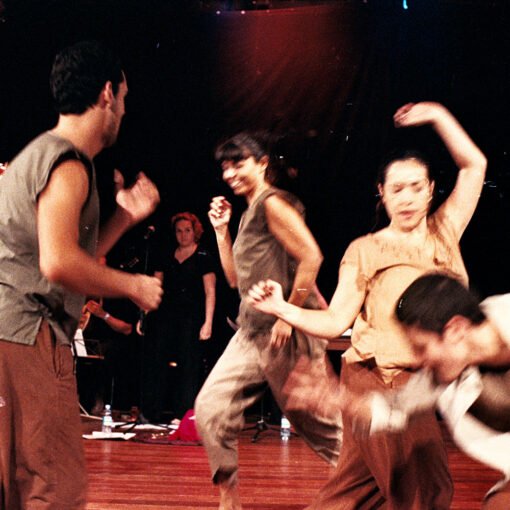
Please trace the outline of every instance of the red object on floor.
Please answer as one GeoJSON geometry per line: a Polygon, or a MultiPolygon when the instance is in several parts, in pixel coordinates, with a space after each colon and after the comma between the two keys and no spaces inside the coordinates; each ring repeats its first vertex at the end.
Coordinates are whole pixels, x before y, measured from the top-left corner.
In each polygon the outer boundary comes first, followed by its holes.
{"type": "Polygon", "coordinates": [[[200,443],[201,439],[196,428],[194,411],[195,410],[191,409],[186,412],[179,425],[178,429],[174,430],[169,434],[168,439],[172,441],[177,440],[184,442],[200,443]]]}

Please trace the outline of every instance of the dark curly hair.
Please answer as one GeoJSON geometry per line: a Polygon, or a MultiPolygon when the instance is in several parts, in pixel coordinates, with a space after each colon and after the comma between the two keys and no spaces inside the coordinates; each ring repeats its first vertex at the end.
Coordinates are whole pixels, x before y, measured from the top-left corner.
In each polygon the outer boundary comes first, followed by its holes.
{"type": "Polygon", "coordinates": [[[400,323],[406,326],[415,326],[421,329],[437,333],[441,333],[448,322],[453,316],[458,315],[465,317],[475,324],[481,324],[486,318],[479,305],[479,299],[458,280],[444,273],[431,273],[418,278],[406,289],[397,302],[395,316],[400,323]]]}
{"type": "Polygon", "coordinates": [[[108,48],[98,41],[82,41],[62,50],[55,58],[50,77],[50,85],[58,114],[82,114],[90,107],[95,104],[102,89],[109,80],[112,84],[113,94],[117,93],[119,84],[124,80],[124,76],[120,61],[116,55],[108,48]]]}

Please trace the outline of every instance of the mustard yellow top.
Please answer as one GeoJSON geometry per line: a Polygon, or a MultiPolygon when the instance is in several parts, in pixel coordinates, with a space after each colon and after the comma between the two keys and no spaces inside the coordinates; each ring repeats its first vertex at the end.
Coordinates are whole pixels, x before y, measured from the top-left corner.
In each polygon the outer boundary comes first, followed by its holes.
{"type": "Polygon", "coordinates": [[[468,279],[458,243],[449,221],[438,212],[428,218],[428,243],[433,243],[433,249],[418,250],[414,247],[403,245],[401,241],[389,241],[376,234],[368,234],[353,241],[348,247],[340,264],[351,264],[357,267],[359,272],[357,283],[365,292],[365,300],[362,308],[353,325],[351,341],[352,345],[345,354],[346,362],[351,363],[374,359],[386,382],[390,382],[403,369],[412,367],[416,362],[414,354],[394,314],[396,303],[403,291],[416,279],[425,273],[437,271],[449,273],[463,281],[467,285],[468,279]]]}

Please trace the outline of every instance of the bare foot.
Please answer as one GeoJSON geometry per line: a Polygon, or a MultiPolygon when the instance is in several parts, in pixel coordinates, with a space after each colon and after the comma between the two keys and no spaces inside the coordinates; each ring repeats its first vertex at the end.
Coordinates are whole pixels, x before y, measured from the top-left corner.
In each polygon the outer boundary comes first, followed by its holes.
{"type": "Polygon", "coordinates": [[[230,486],[224,485],[219,485],[220,493],[220,501],[219,510],[242,510],[242,508],[238,491],[237,485],[230,486]]]}

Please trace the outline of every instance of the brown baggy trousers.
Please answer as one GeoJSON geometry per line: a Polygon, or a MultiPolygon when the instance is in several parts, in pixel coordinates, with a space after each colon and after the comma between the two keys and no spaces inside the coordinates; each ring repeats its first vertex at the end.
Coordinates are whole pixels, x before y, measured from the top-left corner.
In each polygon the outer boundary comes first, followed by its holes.
{"type": "MultiPolygon", "coordinates": [[[[447,456],[440,429],[433,410],[412,417],[405,431],[398,433],[379,433],[369,437],[359,437],[353,433],[353,421],[344,415],[344,440],[337,467],[332,477],[320,491],[318,497],[308,510],[449,510],[453,491],[452,482],[447,463],[447,456]]],[[[384,382],[375,364],[365,362],[348,364],[343,360],[341,372],[341,383],[350,391],[361,395],[373,391],[385,391],[389,388],[384,382]]],[[[406,383],[411,373],[403,371],[395,379],[390,387],[399,387],[406,383]]]]}
{"type": "Polygon", "coordinates": [[[81,434],[81,424],[74,371],[74,363],[70,346],[57,344],[47,322],[43,321],[34,346],[24,345],[0,340],[0,510],[79,510],[85,508],[86,498],[87,476],[81,434]]]}
{"type": "Polygon", "coordinates": [[[237,438],[244,425],[244,410],[262,396],[267,382],[279,407],[289,419],[297,432],[317,454],[332,464],[336,464],[342,439],[342,429],[340,412],[334,416],[326,417],[317,416],[304,411],[290,410],[286,408],[287,395],[282,391],[291,371],[302,356],[307,356],[312,365],[323,368],[326,377],[325,349],[326,341],[308,337],[296,330],[284,347],[277,349],[269,347],[270,333],[249,338],[240,328],[235,335],[214,367],[196,399],[195,406],[196,424],[207,452],[214,482],[220,473],[234,485],[237,481],[238,460],[237,449],[237,438]]]}

